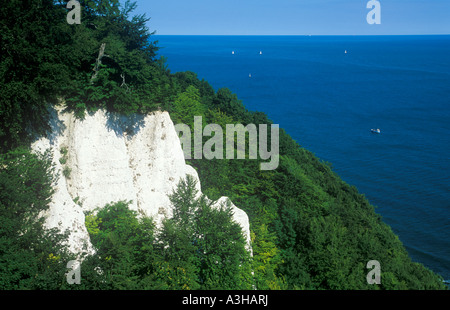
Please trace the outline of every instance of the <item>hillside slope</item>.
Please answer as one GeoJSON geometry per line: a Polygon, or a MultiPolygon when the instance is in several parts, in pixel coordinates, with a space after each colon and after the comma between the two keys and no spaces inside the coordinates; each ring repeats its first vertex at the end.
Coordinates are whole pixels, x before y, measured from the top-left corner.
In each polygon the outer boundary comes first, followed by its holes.
{"type": "MultiPolygon", "coordinates": [[[[420,264],[412,262],[402,243],[357,189],[343,182],[330,167],[301,146],[282,130],[279,135],[280,161],[277,170],[266,171],[260,170],[261,159],[199,159],[186,161],[198,174],[203,193],[214,200],[226,195],[248,215],[253,256],[252,261],[246,256],[239,228],[230,221],[229,209],[219,211],[210,209],[206,201],[196,198],[195,183],[188,180],[178,184],[177,193],[170,198],[177,211],[163,226],[163,232],[158,232],[151,222],[139,218],[136,213],[139,194],[134,195],[134,205],[114,200],[128,199],[129,186],[108,170],[111,163],[106,164],[111,154],[100,146],[124,134],[116,148],[125,150],[130,140],[124,137],[139,129],[140,117],[123,131],[118,118],[109,123],[111,131],[93,142],[98,127],[78,133],[82,140],[59,145],[53,151],[60,159],[66,151],[91,150],[66,158],[73,171],[63,169],[71,195],[62,198],[72,207],[73,200],[84,199],[89,207],[111,201],[98,215],[88,214],[85,218],[85,226],[99,255],[86,262],[92,267],[101,265],[104,277],[98,280],[98,273],[85,271],[85,276],[93,278],[84,284],[86,288],[153,288],[176,289],[198,288],[319,289],[445,289],[441,278],[420,264]],[[372,285],[367,282],[367,262],[377,260],[381,266],[381,285],[372,285]],[[100,195],[102,179],[110,185],[110,198],[100,195]],[[89,167],[97,167],[97,184],[89,177],[89,167]],[[207,232],[211,238],[203,238],[207,232]],[[251,273],[247,267],[251,261],[251,273]]],[[[66,110],[77,119],[67,125],[79,123],[100,111],[120,114],[133,120],[133,115],[149,115],[156,111],[168,112],[172,121],[194,127],[194,116],[201,116],[204,124],[217,124],[223,128],[228,124],[272,124],[266,114],[247,110],[242,102],[228,89],[214,90],[207,81],[201,80],[192,72],[171,73],[162,56],[157,57],[158,47],[146,25],[149,20],[146,16],[131,16],[135,6],[132,2],[80,0],[83,11],[81,25],[70,25],[66,22],[67,10],[63,3],[47,0],[6,1],[0,10],[2,56],[0,66],[0,147],[1,151],[0,190],[0,271],[2,288],[69,288],[60,282],[66,269],[65,260],[71,257],[63,246],[65,237],[53,232],[44,233],[36,215],[51,208],[51,186],[51,166],[46,159],[29,153],[30,143],[50,130],[52,116],[48,105],[57,106],[60,98],[64,98],[66,110]]],[[[125,171],[129,165],[136,165],[136,174],[145,160],[131,161],[126,156],[116,162],[125,171]]],[[[150,171],[162,188],[175,182],[160,176],[157,168],[150,171]]],[[[114,154],[139,154],[146,150],[137,142],[131,150],[114,154]]],[[[159,149],[160,157],[172,155],[171,150],[159,149]]],[[[80,228],[83,215],[77,211],[80,228]]],[[[163,168],[166,163],[156,160],[163,168]]]]}

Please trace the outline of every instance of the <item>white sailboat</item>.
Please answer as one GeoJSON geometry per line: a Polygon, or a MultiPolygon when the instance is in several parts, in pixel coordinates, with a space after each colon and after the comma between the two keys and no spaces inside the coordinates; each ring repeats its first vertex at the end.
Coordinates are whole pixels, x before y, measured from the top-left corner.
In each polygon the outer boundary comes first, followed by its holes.
{"type": "Polygon", "coordinates": [[[377,134],[381,134],[381,130],[377,128],[378,129],[371,129],[371,132],[377,134]]]}

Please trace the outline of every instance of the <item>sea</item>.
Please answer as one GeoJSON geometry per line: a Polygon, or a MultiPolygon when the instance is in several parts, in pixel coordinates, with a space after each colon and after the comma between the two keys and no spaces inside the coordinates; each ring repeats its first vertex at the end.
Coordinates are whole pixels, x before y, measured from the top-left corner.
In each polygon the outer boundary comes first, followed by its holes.
{"type": "Polygon", "coordinates": [[[450,36],[170,36],[156,35],[152,38],[158,41],[159,55],[165,55],[170,72],[187,71],[197,72],[199,78],[207,80],[216,90],[226,86],[241,99],[248,110],[265,112],[271,120],[285,130],[303,147],[309,150],[322,160],[330,163],[334,171],[347,183],[355,186],[375,206],[376,211],[400,238],[413,260],[423,264],[446,279],[450,280],[450,36]],[[372,133],[370,129],[380,129],[380,134],[372,133]]]}

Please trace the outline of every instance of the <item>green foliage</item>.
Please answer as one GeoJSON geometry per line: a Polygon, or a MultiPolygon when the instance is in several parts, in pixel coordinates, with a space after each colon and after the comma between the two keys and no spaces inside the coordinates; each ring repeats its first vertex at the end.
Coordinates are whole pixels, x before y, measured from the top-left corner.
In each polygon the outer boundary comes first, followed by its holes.
{"type": "Polygon", "coordinates": [[[54,5],[53,1],[45,0],[30,0],[24,1],[15,0],[2,3],[0,11],[0,42],[2,53],[0,64],[0,111],[0,147],[3,152],[30,141],[32,131],[43,132],[47,127],[47,102],[55,102],[58,91],[58,86],[69,81],[68,71],[64,63],[64,55],[61,51],[60,47],[67,42],[67,33],[62,22],[65,18],[64,11],[54,5]],[[54,22],[60,20],[59,25],[54,22]]]}
{"type": "MultiPolygon", "coordinates": [[[[52,168],[48,158],[41,158],[18,146],[27,146],[34,137],[48,129],[48,106],[62,103],[79,117],[101,108],[126,114],[151,112],[158,109],[169,111],[175,123],[180,122],[193,126],[193,116],[203,116],[206,123],[227,124],[272,124],[265,113],[248,111],[236,95],[226,88],[215,91],[211,85],[192,72],[169,73],[165,57],[156,57],[158,49],[147,26],[148,18],[144,15],[131,16],[137,6],[134,2],[113,0],[82,0],[82,25],[67,25],[65,2],[45,0],[12,0],[3,2],[0,11],[0,45],[2,50],[0,62],[0,195],[0,289],[247,289],[255,287],[259,289],[444,289],[443,279],[420,264],[412,262],[400,240],[382,220],[363,195],[340,179],[328,165],[303,148],[284,131],[280,130],[280,165],[276,171],[263,171],[259,169],[260,160],[189,160],[199,174],[204,193],[213,200],[226,195],[248,214],[250,218],[253,258],[249,258],[239,225],[231,220],[230,206],[212,207],[206,198],[198,195],[192,179],[183,180],[170,198],[174,206],[173,217],[166,219],[160,230],[156,229],[153,220],[128,209],[128,202],[117,202],[86,216],[86,226],[97,252],[83,260],[83,280],[80,286],[68,287],[65,282],[65,264],[71,258],[63,245],[64,235],[43,228],[40,214],[47,209],[52,193],[52,168]],[[367,285],[365,264],[374,258],[381,263],[381,286],[367,285]]],[[[60,150],[64,177],[70,177],[66,147],[60,150]]]]}
{"type": "Polygon", "coordinates": [[[154,288],[155,283],[148,280],[155,272],[155,261],[157,257],[154,248],[155,241],[154,234],[155,227],[153,221],[146,217],[138,217],[137,213],[128,208],[129,202],[120,202],[107,205],[96,212],[86,214],[85,221],[92,243],[96,249],[96,254],[87,257],[83,263],[83,279],[81,289],[140,289],[144,287],[148,289],[154,288]]]}
{"type": "Polygon", "coordinates": [[[152,219],[138,214],[128,208],[129,203],[123,202],[108,205],[96,212],[91,212],[86,215],[86,225],[92,242],[97,253],[85,259],[83,266],[83,289],[169,289],[173,290],[196,289],[250,289],[252,281],[250,259],[240,225],[232,221],[232,210],[228,204],[213,208],[204,196],[197,198],[196,184],[191,176],[181,182],[170,197],[174,205],[173,216],[163,221],[161,230],[156,229],[152,219]],[[101,274],[95,270],[102,270],[101,274]]]}
{"type": "Polygon", "coordinates": [[[157,48],[146,25],[149,19],[144,15],[130,16],[137,4],[127,1],[122,5],[118,0],[96,1],[91,0],[81,1],[82,13],[82,25],[69,25],[66,21],[67,10],[64,3],[47,0],[33,0],[21,1],[15,0],[3,3],[0,12],[0,21],[2,56],[0,63],[0,117],[3,121],[0,125],[0,149],[4,151],[30,142],[34,133],[43,133],[48,127],[48,104],[55,104],[63,98],[68,109],[76,112],[79,117],[83,117],[86,111],[90,112],[102,108],[127,114],[139,112],[149,112],[167,104],[166,100],[173,95],[167,70],[161,70],[156,59],[157,48]],[[101,44],[105,44],[104,56],[98,59],[101,44]]]}
{"type": "Polygon", "coordinates": [[[252,248],[254,253],[258,253],[254,257],[253,269],[255,274],[256,284],[256,288],[263,290],[280,290],[287,289],[286,281],[284,280],[284,276],[277,276],[277,272],[282,262],[280,250],[276,244],[276,237],[274,233],[269,231],[267,224],[263,224],[255,225],[254,223],[252,234],[252,248]]]}
{"type": "Polygon", "coordinates": [[[205,196],[198,197],[195,180],[189,175],[186,180],[181,180],[176,191],[169,197],[174,206],[173,217],[164,221],[160,237],[162,244],[164,258],[170,270],[183,270],[183,282],[172,283],[169,289],[250,289],[252,284],[249,253],[246,247],[246,243],[240,225],[232,221],[232,211],[229,204],[213,207],[211,202],[208,202],[205,196]]]}
{"type": "Polygon", "coordinates": [[[63,170],[62,173],[63,171],[63,175],[66,179],[70,179],[70,177],[72,170],[69,166],[64,166],[63,170]]]}
{"type": "Polygon", "coordinates": [[[63,244],[65,236],[53,230],[48,230],[43,227],[43,219],[41,214],[47,209],[52,193],[53,170],[48,157],[41,157],[32,154],[27,150],[21,148],[0,156],[0,289],[59,289],[63,287],[65,263],[71,259],[63,244]]]}
{"type": "Polygon", "coordinates": [[[174,113],[170,114],[175,124],[176,123],[181,123],[186,124],[190,126],[190,128],[194,128],[194,116],[204,116],[204,108],[200,101],[200,95],[199,90],[192,86],[188,86],[186,90],[182,93],[178,95],[174,103],[174,113]]]}
{"type": "MultiPolygon", "coordinates": [[[[252,229],[253,263],[254,276],[257,288],[266,289],[445,289],[441,278],[420,264],[413,263],[398,238],[375,211],[363,195],[340,179],[328,165],[300,146],[286,132],[280,130],[280,167],[274,171],[259,171],[259,160],[189,160],[198,172],[204,192],[215,199],[226,195],[249,215],[252,229]],[[366,280],[367,273],[366,264],[371,259],[377,259],[382,265],[381,285],[369,285],[366,280]]],[[[208,109],[205,113],[208,123],[230,124],[237,123],[272,124],[264,113],[247,111],[237,97],[227,89],[219,89],[215,95],[205,100],[208,109]]],[[[198,81],[190,81],[191,85],[197,85],[198,81]]],[[[187,84],[185,77],[182,83],[187,84]]]]}
{"type": "Polygon", "coordinates": [[[138,15],[130,19],[130,13],[135,9],[135,4],[128,1],[122,8],[118,1],[104,1],[94,5],[90,0],[86,6],[88,13],[84,20],[85,26],[80,26],[77,35],[73,37],[72,47],[73,45],[72,57],[79,57],[81,61],[75,61],[80,66],[76,68],[79,78],[75,81],[78,85],[69,89],[65,92],[66,102],[69,109],[76,111],[78,115],[83,116],[85,111],[94,111],[99,108],[103,108],[113,111],[129,114],[140,112],[148,112],[157,108],[158,102],[156,87],[152,82],[165,73],[159,71],[154,60],[157,48],[150,40],[150,34],[145,23],[149,20],[143,15],[138,15]],[[102,8],[99,14],[98,7],[102,8]]]}
{"type": "Polygon", "coordinates": [[[228,88],[220,88],[217,92],[212,102],[211,108],[218,108],[226,114],[243,123],[244,125],[252,122],[251,113],[247,111],[241,101],[237,97],[237,95],[232,93],[228,88]]]}

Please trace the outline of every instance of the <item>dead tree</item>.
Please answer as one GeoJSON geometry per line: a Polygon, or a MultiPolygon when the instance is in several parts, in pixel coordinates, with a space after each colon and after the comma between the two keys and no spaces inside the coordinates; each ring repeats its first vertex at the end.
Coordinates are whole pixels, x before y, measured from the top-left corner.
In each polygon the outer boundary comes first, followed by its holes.
{"type": "Polygon", "coordinates": [[[106,57],[109,56],[105,54],[106,43],[102,43],[100,48],[99,52],[94,69],[93,68],[94,73],[91,78],[91,85],[97,77],[100,67],[102,63],[102,58],[104,57],[106,57]]]}

